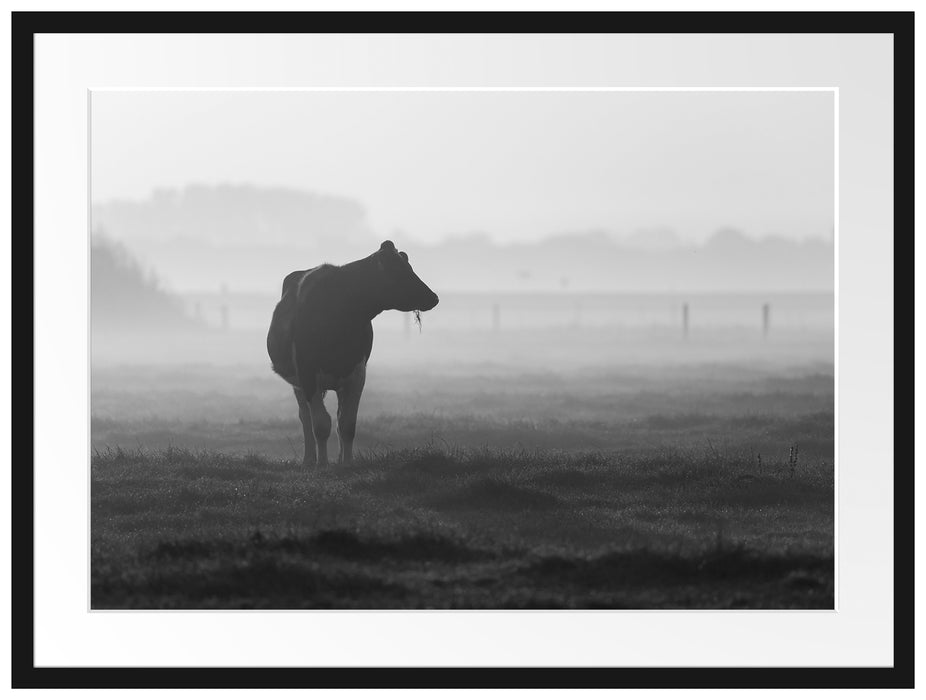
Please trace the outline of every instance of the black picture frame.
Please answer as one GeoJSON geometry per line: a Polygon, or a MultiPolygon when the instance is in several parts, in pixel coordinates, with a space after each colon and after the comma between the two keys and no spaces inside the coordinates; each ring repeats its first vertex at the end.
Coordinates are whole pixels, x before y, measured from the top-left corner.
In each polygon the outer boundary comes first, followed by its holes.
{"type": "MultiPolygon", "coordinates": [[[[11,470],[12,508],[12,684],[14,688],[449,688],[797,688],[912,688],[914,680],[914,475],[912,466],[894,470],[894,666],[889,668],[664,668],[240,668],[72,668],[36,667],[34,662],[33,483],[34,327],[33,264],[34,35],[44,33],[311,33],[468,32],[595,33],[884,33],[893,35],[894,79],[894,205],[896,230],[912,231],[914,215],[914,13],[910,12],[670,12],[648,13],[557,12],[435,13],[405,12],[322,13],[260,12],[185,13],[119,12],[13,12],[12,17],[12,234],[13,287],[17,292],[12,311],[13,349],[13,466],[11,470]]],[[[901,288],[913,283],[913,237],[896,235],[894,297],[899,304],[910,297],[901,288]]],[[[894,365],[912,367],[910,324],[899,324],[894,337],[894,365]]],[[[911,411],[913,386],[905,382],[894,385],[895,413],[911,411]]]]}

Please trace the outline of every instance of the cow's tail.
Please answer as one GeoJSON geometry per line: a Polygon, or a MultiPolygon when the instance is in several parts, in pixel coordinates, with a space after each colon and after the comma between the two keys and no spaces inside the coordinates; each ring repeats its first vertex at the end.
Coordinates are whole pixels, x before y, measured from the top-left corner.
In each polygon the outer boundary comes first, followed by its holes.
{"type": "Polygon", "coordinates": [[[297,373],[293,358],[294,326],[295,315],[297,310],[296,295],[288,290],[277,304],[274,311],[267,337],[267,348],[273,371],[291,383],[296,377],[297,373]]]}

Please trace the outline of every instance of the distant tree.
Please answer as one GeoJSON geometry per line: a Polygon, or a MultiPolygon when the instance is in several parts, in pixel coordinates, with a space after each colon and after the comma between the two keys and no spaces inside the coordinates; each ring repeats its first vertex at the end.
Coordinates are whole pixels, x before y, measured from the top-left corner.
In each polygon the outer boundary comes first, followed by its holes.
{"type": "Polygon", "coordinates": [[[145,328],[152,330],[178,329],[195,327],[197,323],[186,315],[179,299],[162,289],[155,275],[145,271],[124,246],[100,233],[95,233],[91,238],[91,321],[94,328],[113,330],[117,329],[138,330],[145,328]]]}

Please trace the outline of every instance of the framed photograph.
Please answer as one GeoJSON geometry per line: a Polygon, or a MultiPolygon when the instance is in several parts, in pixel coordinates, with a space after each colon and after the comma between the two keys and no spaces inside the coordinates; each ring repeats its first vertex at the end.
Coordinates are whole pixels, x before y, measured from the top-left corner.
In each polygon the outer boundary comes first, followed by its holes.
{"type": "Polygon", "coordinates": [[[14,489],[14,637],[13,684],[21,687],[912,687],[912,472],[894,469],[894,230],[913,223],[913,150],[896,147],[913,140],[913,13],[228,13],[13,13],[13,248],[16,297],[14,401],[15,450],[14,489]]]}

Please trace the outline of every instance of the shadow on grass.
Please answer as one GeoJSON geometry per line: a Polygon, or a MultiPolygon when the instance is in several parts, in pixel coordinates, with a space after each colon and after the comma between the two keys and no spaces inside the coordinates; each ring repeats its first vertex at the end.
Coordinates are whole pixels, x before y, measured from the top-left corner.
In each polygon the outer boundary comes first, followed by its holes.
{"type": "Polygon", "coordinates": [[[544,510],[556,507],[560,500],[556,496],[532,488],[516,485],[494,478],[475,479],[475,481],[451,492],[431,499],[430,504],[443,508],[485,510],[544,510]]]}
{"type": "Polygon", "coordinates": [[[831,608],[833,604],[833,557],[801,553],[763,553],[746,548],[717,546],[706,550],[685,553],[643,548],[604,552],[595,556],[573,556],[560,552],[546,554],[509,548],[491,550],[474,546],[458,538],[434,532],[413,532],[385,537],[346,529],[328,529],[306,534],[265,535],[257,530],[246,537],[204,541],[190,539],[162,541],[138,556],[131,567],[115,566],[102,551],[94,551],[92,598],[94,609],[131,608],[328,608],[351,609],[452,608],[723,608],[728,607],[831,608]]]}
{"type": "Polygon", "coordinates": [[[425,448],[368,455],[352,465],[305,472],[296,461],[175,449],[156,452],[109,450],[94,454],[91,467],[92,601],[93,608],[380,608],[833,608],[832,506],[832,464],[810,463],[791,477],[770,459],[759,469],[738,452],[711,448],[687,450],[654,448],[646,457],[628,453],[425,448]],[[734,532],[734,543],[718,538],[722,531],[734,532]]]}

